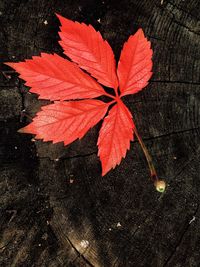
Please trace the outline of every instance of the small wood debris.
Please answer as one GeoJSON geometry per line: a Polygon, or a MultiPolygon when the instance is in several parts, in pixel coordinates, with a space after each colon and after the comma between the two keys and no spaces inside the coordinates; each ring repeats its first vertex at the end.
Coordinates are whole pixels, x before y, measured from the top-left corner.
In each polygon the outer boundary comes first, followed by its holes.
{"type": "Polygon", "coordinates": [[[190,224],[196,220],[196,217],[194,215],[193,217],[190,221],[189,224],[190,224]]]}
{"type": "Polygon", "coordinates": [[[118,222],[117,225],[118,228],[122,226],[120,222],[118,222]]]}
{"type": "Polygon", "coordinates": [[[70,184],[73,184],[74,182],[74,175],[72,174],[68,175],[70,176],[69,181],[70,184]]]}
{"type": "Polygon", "coordinates": [[[89,241],[85,240],[83,240],[80,242],[80,246],[85,249],[89,246],[89,241]]]}

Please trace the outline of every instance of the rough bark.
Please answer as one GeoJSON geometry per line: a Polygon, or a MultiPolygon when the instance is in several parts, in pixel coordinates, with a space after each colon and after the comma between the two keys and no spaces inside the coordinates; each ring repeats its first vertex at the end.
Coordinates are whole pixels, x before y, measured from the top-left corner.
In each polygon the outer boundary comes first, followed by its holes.
{"type": "Polygon", "coordinates": [[[199,165],[200,105],[200,2],[196,0],[187,1],[177,0],[172,1],[164,0],[163,4],[158,0],[93,1],[89,0],[60,1],[34,0],[24,1],[10,0],[0,0],[0,61],[19,61],[42,52],[56,52],[62,55],[62,51],[57,42],[59,24],[54,12],[59,13],[68,18],[92,24],[110,42],[117,57],[125,40],[141,26],[152,43],[154,54],[154,74],[147,89],[133,96],[128,96],[124,99],[132,112],[139,131],[153,158],[160,177],[166,179],[168,187],[164,195],[157,193],[148,178],[149,174],[143,153],[137,141],[132,142],[131,149],[119,167],[102,178],[96,143],[99,125],[89,132],[85,138],[65,148],[62,144],[53,145],[39,141],[31,142],[32,137],[18,134],[17,130],[28,122],[20,111],[24,110],[32,117],[40,106],[36,96],[29,94],[27,89],[14,73],[9,73],[10,69],[1,63],[0,90],[0,216],[0,266],[46,266],[51,267],[62,266],[77,267],[81,266],[122,267],[140,266],[163,267],[199,267],[200,235],[199,205],[200,169],[199,165]]]}

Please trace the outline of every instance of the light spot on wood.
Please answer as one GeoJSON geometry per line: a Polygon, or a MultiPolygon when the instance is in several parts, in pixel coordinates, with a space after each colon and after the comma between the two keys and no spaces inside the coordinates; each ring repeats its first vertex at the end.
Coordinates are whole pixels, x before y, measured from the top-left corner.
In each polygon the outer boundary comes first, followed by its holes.
{"type": "Polygon", "coordinates": [[[189,224],[190,224],[196,220],[196,217],[194,215],[193,217],[190,221],[189,224]]]}
{"type": "Polygon", "coordinates": [[[122,226],[120,222],[118,222],[117,225],[118,228],[122,226]]]}
{"type": "Polygon", "coordinates": [[[83,240],[80,242],[80,246],[85,249],[89,246],[89,241],[85,240],[83,240]]]}

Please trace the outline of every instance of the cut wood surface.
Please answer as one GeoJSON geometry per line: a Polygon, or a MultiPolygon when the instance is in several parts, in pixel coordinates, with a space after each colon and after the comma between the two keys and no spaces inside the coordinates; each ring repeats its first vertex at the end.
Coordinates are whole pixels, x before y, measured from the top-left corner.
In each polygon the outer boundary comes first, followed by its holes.
{"type": "Polygon", "coordinates": [[[55,13],[73,20],[93,25],[111,45],[118,61],[122,46],[129,36],[141,28],[152,44],[153,52],[153,75],[147,88],[137,94],[124,97],[124,101],[131,111],[137,128],[153,158],[159,177],[166,180],[168,186],[166,192],[162,195],[156,192],[149,178],[149,172],[144,156],[136,138],[131,144],[131,148],[126,157],[116,169],[101,178],[101,168],[96,145],[100,123],[81,140],[77,141],[66,147],[61,143],[56,144],[34,141],[33,136],[20,134],[16,131],[29,123],[28,117],[33,117],[40,107],[49,101],[38,101],[36,95],[30,94],[16,73],[1,63],[0,70],[0,267],[34,266],[43,267],[79,267],[83,266],[112,267],[198,267],[200,263],[200,211],[199,207],[200,191],[200,24],[200,2],[196,0],[187,1],[177,0],[149,0],[99,1],[85,0],[63,1],[31,0],[27,1],[9,0],[0,0],[0,62],[18,62],[43,52],[63,54],[62,49],[58,43],[59,22],[55,13]]]}

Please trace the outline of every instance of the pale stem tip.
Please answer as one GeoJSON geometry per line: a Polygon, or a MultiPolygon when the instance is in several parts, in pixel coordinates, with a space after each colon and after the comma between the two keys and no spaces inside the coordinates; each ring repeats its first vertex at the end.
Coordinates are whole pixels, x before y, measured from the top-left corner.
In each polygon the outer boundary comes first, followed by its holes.
{"type": "Polygon", "coordinates": [[[156,180],[154,184],[156,188],[157,191],[161,193],[163,193],[164,192],[166,188],[166,184],[164,180],[156,180]]]}

